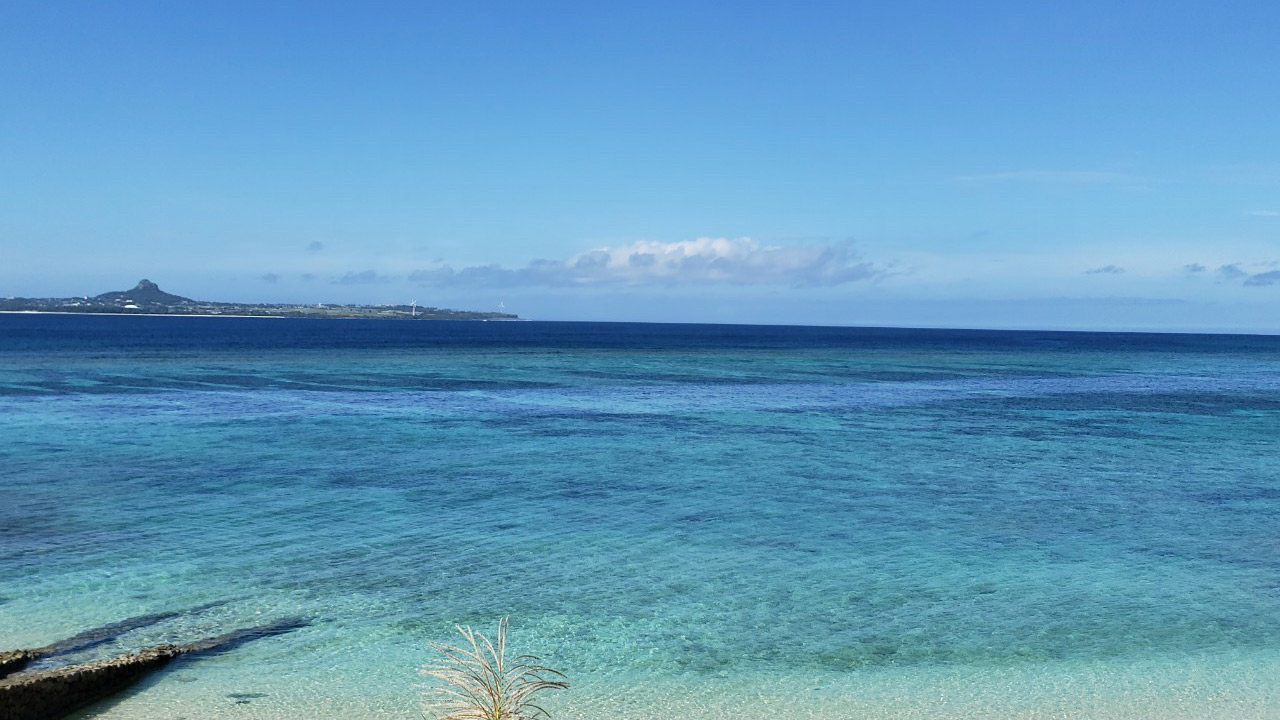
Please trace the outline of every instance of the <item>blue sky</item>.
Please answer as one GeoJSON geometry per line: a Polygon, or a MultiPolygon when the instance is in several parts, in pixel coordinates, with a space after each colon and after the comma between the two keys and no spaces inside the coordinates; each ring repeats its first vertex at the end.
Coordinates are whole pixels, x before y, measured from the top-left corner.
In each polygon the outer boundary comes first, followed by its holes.
{"type": "Polygon", "coordinates": [[[1280,331],[1280,94],[1275,92],[1280,4],[1262,2],[530,3],[10,2],[0,8],[0,295],[73,295],[128,287],[144,276],[181,295],[242,301],[406,302],[477,309],[504,307],[529,318],[951,326],[1280,331]]]}

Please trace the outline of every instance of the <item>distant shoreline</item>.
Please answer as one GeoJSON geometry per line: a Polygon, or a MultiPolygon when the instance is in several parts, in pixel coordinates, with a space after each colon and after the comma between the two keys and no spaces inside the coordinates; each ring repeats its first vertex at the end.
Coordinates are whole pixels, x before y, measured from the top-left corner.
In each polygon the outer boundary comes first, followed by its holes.
{"type": "MultiPolygon", "coordinates": [[[[213,318],[252,318],[275,319],[288,319],[284,315],[256,315],[222,314],[172,313],[130,313],[108,312],[76,312],[21,310],[0,310],[0,314],[39,315],[67,315],[90,316],[132,316],[155,317],[190,317],[213,318]]],[[[362,318],[330,318],[318,317],[314,319],[364,319],[362,318]]]]}
{"type": "Polygon", "coordinates": [[[216,314],[202,313],[152,313],[130,312],[82,312],[60,311],[18,310],[0,310],[0,314],[27,315],[73,315],[77,316],[150,317],[236,318],[277,319],[330,320],[397,320],[412,319],[416,321],[435,322],[443,321],[466,322],[526,322],[526,319],[511,317],[485,318],[413,318],[342,316],[310,315],[289,316],[285,315],[216,314]]]}
{"type": "Polygon", "coordinates": [[[431,307],[419,307],[415,301],[407,305],[300,304],[284,303],[239,303],[200,301],[166,292],[150,280],[142,279],[133,289],[108,292],[93,296],[80,296],[60,298],[34,298],[16,297],[0,298],[0,312],[11,314],[178,316],[191,317],[262,317],[279,319],[300,318],[352,319],[490,320],[519,320],[517,315],[498,312],[470,311],[431,307]]]}

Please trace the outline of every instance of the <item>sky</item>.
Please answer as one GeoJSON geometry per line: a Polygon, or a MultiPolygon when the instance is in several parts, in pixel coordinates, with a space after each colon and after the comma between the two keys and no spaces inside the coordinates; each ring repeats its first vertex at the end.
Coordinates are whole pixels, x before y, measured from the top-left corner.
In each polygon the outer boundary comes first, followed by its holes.
{"type": "Polygon", "coordinates": [[[1259,2],[748,2],[236,2],[0,0],[0,296],[72,296],[126,289],[145,276],[170,292],[200,299],[251,302],[400,303],[513,312],[530,319],[1205,331],[1280,332],[1280,42],[1280,3],[1259,2]]]}

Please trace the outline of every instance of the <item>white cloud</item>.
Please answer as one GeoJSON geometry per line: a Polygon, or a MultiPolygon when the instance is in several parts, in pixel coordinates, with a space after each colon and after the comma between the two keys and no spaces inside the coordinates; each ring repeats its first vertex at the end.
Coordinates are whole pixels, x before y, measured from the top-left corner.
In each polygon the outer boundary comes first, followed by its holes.
{"type": "Polygon", "coordinates": [[[1094,268],[1084,271],[1084,274],[1122,274],[1126,272],[1125,268],[1112,264],[1094,268]]]}
{"type": "Polygon", "coordinates": [[[675,242],[640,241],[627,245],[598,248],[564,260],[536,260],[521,268],[507,268],[497,265],[467,267],[457,270],[449,266],[412,272],[410,279],[425,285],[505,287],[530,286],[671,285],[713,284],[802,286],[832,286],[876,277],[883,272],[870,262],[862,260],[853,250],[851,242],[780,246],[765,246],[749,238],[704,238],[675,242]]]}
{"type": "Polygon", "coordinates": [[[333,284],[346,285],[358,285],[380,283],[389,281],[391,277],[380,275],[373,270],[366,270],[361,272],[347,272],[336,279],[332,280],[333,284]]]}

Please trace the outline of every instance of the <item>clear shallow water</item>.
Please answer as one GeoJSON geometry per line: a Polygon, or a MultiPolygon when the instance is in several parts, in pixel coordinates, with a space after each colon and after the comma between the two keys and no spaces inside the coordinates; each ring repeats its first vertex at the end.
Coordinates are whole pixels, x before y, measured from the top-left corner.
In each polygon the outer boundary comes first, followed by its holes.
{"type": "Polygon", "coordinates": [[[449,640],[452,623],[486,626],[510,614],[514,641],[566,670],[575,686],[547,702],[557,718],[1279,718],[1280,622],[1280,338],[527,323],[424,323],[0,316],[0,645],[39,646],[124,617],[224,603],[131,632],[80,655],[95,656],[301,615],[309,627],[175,667],[121,700],[85,712],[97,718],[417,718],[414,687],[427,640],[449,640]]]}

